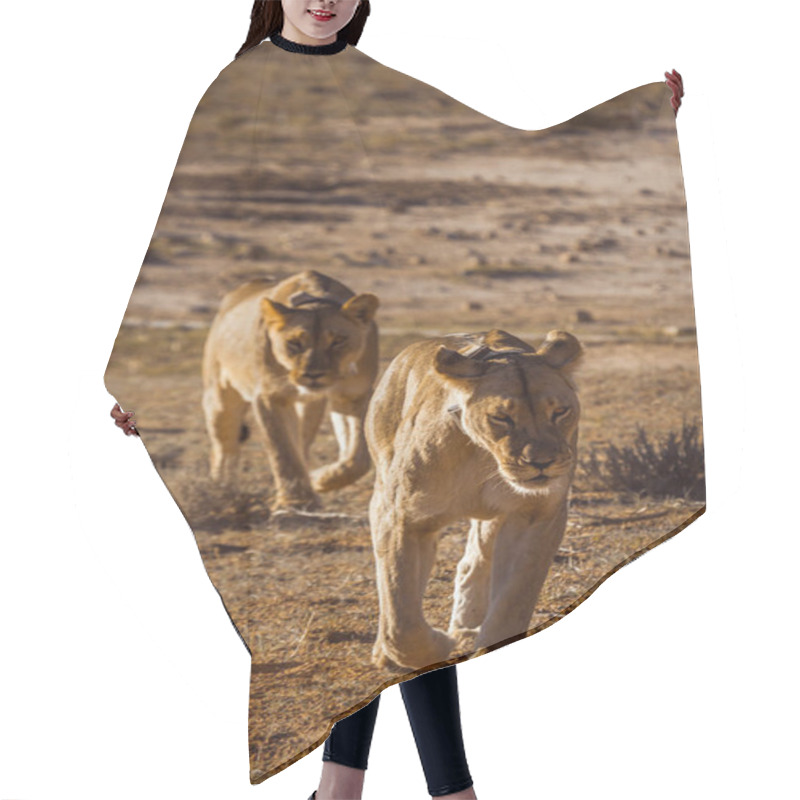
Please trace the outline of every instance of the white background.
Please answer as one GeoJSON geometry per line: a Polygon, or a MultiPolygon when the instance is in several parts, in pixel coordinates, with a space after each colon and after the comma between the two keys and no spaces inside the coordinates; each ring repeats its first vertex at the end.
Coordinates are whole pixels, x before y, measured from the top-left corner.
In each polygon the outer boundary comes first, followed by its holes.
{"type": "MultiPolygon", "coordinates": [[[[571,615],[537,636],[458,666],[464,733],[476,789],[481,798],[737,799],[797,797],[797,633],[796,394],[797,184],[793,24],[779,2],[554,2],[373,0],[373,13],[358,48],[383,63],[423,79],[497,119],[527,129],[549,127],[677,67],[687,87],[678,127],[688,206],[702,377],[709,511],[685,531],[614,576],[571,615]]],[[[189,529],[137,439],[125,437],[113,424],[103,374],[193,112],[202,94],[239,48],[248,27],[251,0],[143,0],[127,4],[82,0],[3,6],[3,238],[1,462],[4,468],[0,600],[0,792],[1,800],[306,798],[317,785],[322,748],[258,787],[249,785],[247,749],[248,657],[208,580],[189,529]]],[[[391,800],[428,796],[398,689],[383,692],[364,797],[391,800]]]]}

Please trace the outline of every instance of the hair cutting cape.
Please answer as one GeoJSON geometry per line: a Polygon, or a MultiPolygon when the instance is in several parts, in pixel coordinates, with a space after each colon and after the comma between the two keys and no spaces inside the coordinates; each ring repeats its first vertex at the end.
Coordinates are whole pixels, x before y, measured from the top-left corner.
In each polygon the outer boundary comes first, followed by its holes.
{"type": "Polygon", "coordinates": [[[577,606],[618,568],[686,527],[705,510],[700,391],[684,191],[670,90],[663,82],[641,86],[550,129],[526,132],[501,123],[349,46],[330,56],[288,51],[266,40],[223,69],[197,106],[105,373],[106,386],[125,410],[134,410],[142,443],[193,531],[206,568],[252,658],[249,731],[251,782],[261,782],[321,745],[335,722],[365,705],[385,687],[431,669],[482,655],[547,627],[577,606]],[[525,496],[518,486],[545,484],[553,460],[571,479],[564,537],[537,538],[553,509],[532,513],[529,535],[505,543],[504,567],[492,567],[494,540],[477,535],[502,521],[460,516],[414,527],[411,511],[452,498],[465,504],[489,491],[525,496]],[[398,450],[418,448],[398,468],[371,527],[369,510],[378,471],[361,442],[365,402],[377,403],[380,379],[408,347],[424,341],[413,380],[388,382],[381,390],[374,428],[398,450]],[[554,329],[573,335],[584,352],[578,370],[561,376],[561,358],[538,357],[539,371],[551,371],[563,397],[554,401],[530,374],[525,385],[514,359],[539,348],[554,329]],[[504,369],[499,398],[484,417],[469,419],[468,397],[482,377],[504,369]],[[449,651],[443,649],[460,580],[463,606],[470,592],[483,595],[449,651]],[[322,383],[341,367],[351,383],[325,409],[322,383]],[[524,583],[535,584],[544,559],[546,578],[533,607],[524,583]],[[579,435],[572,455],[558,430],[577,424],[579,435]],[[419,391],[422,379],[446,388],[439,408],[435,390],[419,391]],[[435,628],[436,648],[417,647],[412,635],[430,637],[435,628]],[[380,628],[385,644],[384,659],[372,659],[380,628]],[[388,586],[403,569],[414,579],[388,586]],[[574,387],[581,406],[562,400],[574,387]],[[480,634],[484,614],[499,617],[480,634]],[[423,405],[427,428],[414,428],[423,405]],[[309,428],[298,436],[298,412],[309,428]],[[449,360],[435,353],[450,342],[449,360]]]}

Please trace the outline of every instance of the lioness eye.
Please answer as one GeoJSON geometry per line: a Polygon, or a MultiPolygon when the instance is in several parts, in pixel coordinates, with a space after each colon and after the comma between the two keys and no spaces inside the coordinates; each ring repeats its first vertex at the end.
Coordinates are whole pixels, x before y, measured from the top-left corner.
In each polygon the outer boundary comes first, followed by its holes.
{"type": "Polygon", "coordinates": [[[299,339],[292,339],[287,341],[287,348],[290,352],[295,353],[299,353],[304,349],[302,341],[299,339]]]}
{"type": "Polygon", "coordinates": [[[562,407],[556,409],[553,413],[552,417],[553,421],[557,421],[564,418],[571,412],[571,408],[567,407],[562,407]]]}
{"type": "Polygon", "coordinates": [[[347,341],[347,337],[339,337],[334,339],[331,346],[337,348],[342,347],[347,341]]]}
{"type": "Polygon", "coordinates": [[[512,419],[506,415],[489,415],[489,420],[494,423],[510,427],[514,424],[512,419]]]}

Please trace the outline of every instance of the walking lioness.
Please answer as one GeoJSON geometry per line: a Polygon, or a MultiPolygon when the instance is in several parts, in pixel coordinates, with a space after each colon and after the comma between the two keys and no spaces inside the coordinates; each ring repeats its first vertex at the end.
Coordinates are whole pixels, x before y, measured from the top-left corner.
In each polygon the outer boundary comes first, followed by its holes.
{"type": "Polygon", "coordinates": [[[365,421],[366,440],[377,471],[369,512],[376,566],[380,616],[373,656],[374,665],[418,668],[448,659],[454,646],[468,635],[477,634],[473,648],[483,648],[528,630],[536,600],[566,528],[568,494],[575,469],[580,407],[571,374],[583,351],[577,339],[567,332],[551,331],[538,350],[502,330],[485,333],[456,334],[420,341],[405,348],[390,364],[375,390],[365,421]],[[466,550],[458,566],[451,621],[447,632],[429,626],[423,614],[423,595],[434,564],[440,529],[465,517],[471,519],[466,550]]]}
{"type": "Polygon", "coordinates": [[[317,493],[339,488],[353,482],[369,470],[370,462],[363,431],[363,421],[378,369],[378,333],[374,317],[379,299],[373,294],[356,294],[336,280],[310,269],[275,283],[264,280],[250,281],[224,297],[206,341],[203,360],[203,409],[211,442],[210,473],[215,480],[233,480],[246,411],[250,406],[266,440],[267,454],[276,484],[276,508],[314,508],[321,505],[317,493]],[[339,447],[339,460],[308,473],[309,449],[321,422],[326,403],[330,403],[331,420],[339,447]]]}

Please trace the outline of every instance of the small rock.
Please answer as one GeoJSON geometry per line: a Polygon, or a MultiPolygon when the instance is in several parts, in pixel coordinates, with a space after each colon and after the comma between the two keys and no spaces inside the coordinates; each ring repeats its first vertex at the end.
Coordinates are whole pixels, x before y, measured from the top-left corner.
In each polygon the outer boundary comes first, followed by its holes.
{"type": "Polygon", "coordinates": [[[595,242],[595,248],[604,250],[609,249],[613,249],[619,246],[620,243],[619,240],[613,237],[605,237],[595,242]]]}
{"type": "Polygon", "coordinates": [[[580,323],[591,323],[595,321],[593,314],[589,311],[584,309],[578,309],[576,312],[576,321],[580,323]]]}
{"type": "Polygon", "coordinates": [[[578,240],[573,245],[573,249],[581,251],[602,250],[609,250],[618,247],[620,243],[618,239],[611,237],[604,237],[599,239],[589,238],[583,238],[578,240]]]}
{"type": "Polygon", "coordinates": [[[459,229],[460,230],[451,231],[446,234],[446,237],[451,240],[459,241],[466,240],[475,240],[480,238],[477,234],[466,231],[459,229]]]}
{"type": "Polygon", "coordinates": [[[466,262],[469,267],[485,267],[488,263],[488,258],[481,252],[474,249],[470,249],[466,262]]]}

